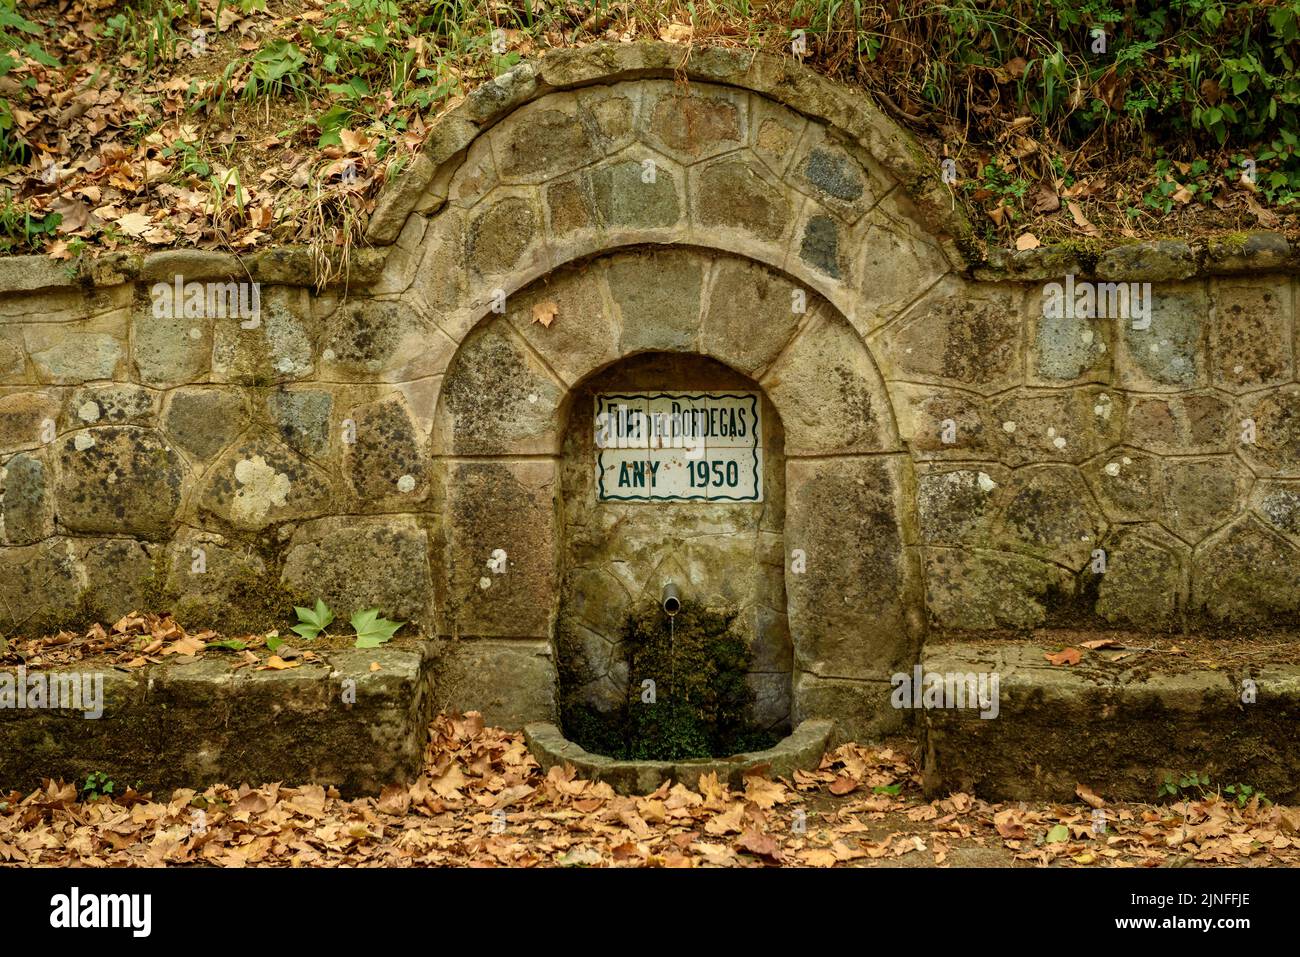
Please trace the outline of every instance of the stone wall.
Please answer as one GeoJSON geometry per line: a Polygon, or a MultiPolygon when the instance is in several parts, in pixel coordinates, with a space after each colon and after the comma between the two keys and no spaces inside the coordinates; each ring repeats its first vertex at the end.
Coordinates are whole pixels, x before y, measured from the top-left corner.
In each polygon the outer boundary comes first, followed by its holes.
{"type": "Polygon", "coordinates": [[[33,258],[0,261],[0,633],[46,630],[154,605],[229,631],[278,622],[290,601],[321,596],[343,613],[373,605],[449,642],[440,700],[510,723],[553,716],[557,627],[582,601],[637,600],[669,565],[738,601],[771,675],[786,675],[789,717],[834,716],[851,735],[891,728],[888,675],[915,659],[927,633],[1014,631],[1055,624],[1153,629],[1293,629],[1300,606],[1300,394],[1296,363],[1296,260],[1281,237],[1250,236],[1200,248],[1178,241],[1055,248],[972,261],[967,227],[921,151],[864,98],[785,61],[648,43],[557,52],[482,87],[434,124],[425,153],[391,182],[370,222],[370,243],[327,282],[306,250],[282,249],[248,258],[182,251],[104,256],[71,265],[33,258]],[[652,370],[677,355],[692,386],[710,369],[761,391],[780,425],[779,501],[759,515],[720,505],[599,505],[583,492],[582,440],[593,387],[652,370]],[[1074,319],[1044,306],[1068,282],[1134,283],[1150,315],[1074,319]],[[256,317],[212,308],[256,292],[256,317]],[[708,552],[711,522],[725,533],[708,552]]]}

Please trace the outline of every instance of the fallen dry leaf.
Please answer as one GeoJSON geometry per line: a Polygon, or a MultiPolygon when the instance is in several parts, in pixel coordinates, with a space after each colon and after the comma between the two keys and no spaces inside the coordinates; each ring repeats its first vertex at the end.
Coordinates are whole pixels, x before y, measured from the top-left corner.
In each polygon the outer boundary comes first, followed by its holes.
{"type": "Polygon", "coordinates": [[[736,842],[736,846],[754,855],[774,859],[778,857],[780,853],[778,841],[769,834],[761,832],[753,828],[749,828],[744,831],[736,842]]]}
{"type": "Polygon", "coordinates": [[[544,301],[533,305],[532,310],[532,322],[539,323],[545,328],[549,328],[557,317],[558,311],[558,305],[552,301],[544,301]]]}
{"type": "Polygon", "coordinates": [[[1076,795],[1087,804],[1094,808],[1103,808],[1106,804],[1105,800],[1099,796],[1090,788],[1082,783],[1077,783],[1075,791],[1076,795]]]}
{"type": "Polygon", "coordinates": [[[1066,648],[1059,652],[1055,653],[1048,653],[1044,655],[1045,659],[1050,663],[1057,666],[1063,665],[1068,666],[1078,664],[1082,656],[1080,651],[1075,648],[1066,648]]]}

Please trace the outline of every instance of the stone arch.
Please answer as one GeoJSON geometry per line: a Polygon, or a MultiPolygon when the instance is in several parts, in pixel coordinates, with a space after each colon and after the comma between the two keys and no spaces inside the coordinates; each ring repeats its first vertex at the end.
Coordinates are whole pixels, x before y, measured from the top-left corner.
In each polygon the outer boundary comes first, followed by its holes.
{"type": "Polygon", "coordinates": [[[440,633],[499,642],[533,642],[530,675],[554,637],[554,571],[535,561],[502,578],[483,574],[488,555],[505,540],[530,557],[557,555],[555,497],[560,415],[573,386],[600,368],[645,351],[695,352],[755,379],[774,404],[786,429],[787,551],[801,550],[808,572],[788,576],[788,605],[795,641],[794,719],[828,713],[851,734],[871,734],[900,721],[887,703],[892,670],[915,661],[926,618],[911,503],[912,470],[883,381],[868,346],[918,303],[960,282],[970,230],[922,149],[863,96],[783,59],[746,52],[652,44],[603,45],[551,53],[485,84],[433,123],[424,152],[383,192],[369,226],[368,239],[390,247],[370,295],[414,312],[432,333],[413,348],[409,365],[422,375],[415,415],[429,423],[442,491],[435,494],[443,570],[435,598],[440,633]],[[808,304],[796,326],[753,303],[732,310],[730,322],[707,314],[712,298],[742,304],[764,282],[808,304]],[[660,293],[700,300],[699,326],[683,328],[660,293]],[[551,326],[533,322],[532,308],[554,305],[558,317],[551,326]],[[620,318],[640,308],[645,321],[620,318]],[[611,285],[610,270],[628,273],[611,285]],[[572,281],[591,271],[594,283],[572,281]]]}
{"type": "Polygon", "coordinates": [[[869,100],[786,60],[729,50],[696,51],[653,43],[556,51],[484,85],[433,124],[425,151],[381,195],[367,236],[374,243],[393,243],[374,295],[405,299],[426,311],[458,343],[499,291],[522,287],[562,265],[613,248],[646,244],[689,244],[739,253],[795,276],[830,300],[863,336],[888,323],[946,275],[968,268],[962,249],[970,231],[920,147],[869,100]]]}
{"type": "Polygon", "coordinates": [[[906,501],[912,462],[901,445],[883,380],[862,339],[829,301],[761,262],[695,247],[639,247],[573,263],[505,297],[503,312],[488,310],[464,337],[447,366],[434,419],[433,450],[440,482],[442,591],[437,597],[440,632],[449,636],[506,641],[552,642],[557,600],[557,472],[568,399],[576,386],[617,362],[646,352],[707,356],[754,380],[772,402],[784,426],[786,607],[794,652],[793,719],[832,714],[856,734],[889,724],[888,676],[914,657],[922,637],[921,585],[906,501]],[[498,547],[511,555],[507,574],[492,575],[486,563],[498,547]]]}

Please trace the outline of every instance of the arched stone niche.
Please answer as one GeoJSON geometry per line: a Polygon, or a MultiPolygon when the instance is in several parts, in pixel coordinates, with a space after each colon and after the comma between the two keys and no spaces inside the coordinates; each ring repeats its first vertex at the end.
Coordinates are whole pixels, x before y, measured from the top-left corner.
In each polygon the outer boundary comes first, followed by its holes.
{"type": "MultiPolygon", "coordinates": [[[[630,674],[621,636],[629,613],[660,600],[664,583],[673,581],[684,598],[737,612],[733,627],[750,648],[749,683],[756,700],[751,717],[757,727],[786,732],[790,724],[792,648],[786,616],[783,536],[785,499],[784,432],[776,409],[755,381],[710,358],[682,353],[638,353],[587,378],[570,392],[561,458],[559,599],[555,636],[562,716],[566,708],[583,707],[605,712],[617,710],[639,678],[630,674]],[[752,395],[760,427],[754,435],[761,481],[754,484],[758,501],[707,500],[707,490],[673,489],[702,497],[687,501],[651,499],[632,468],[640,459],[666,468],[712,464],[701,439],[693,461],[683,440],[678,451],[655,456],[638,448],[606,453],[617,457],[618,471],[611,467],[606,479],[634,485],[632,501],[611,501],[598,494],[597,408],[608,413],[611,406],[642,412],[637,396],[666,394],[695,396],[752,395]]],[[[740,400],[741,428],[745,426],[746,403],[740,400]]],[[[660,399],[657,405],[671,408],[672,400],[660,399]]]]}
{"type": "MultiPolygon", "coordinates": [[[[883,382],[862,340],[835,306],[786,275],[749,259],[692,246],[627,249],[573,264],[506,296],[501,313],[489,310],[464,338],[445,374],[434,424],[433,449],[440,479],[441,590],[437,602],[440,633],[452,638],[487,640],[493,648],[534,641],[554,649],[557,623],[582,601],[601,601],[596,582],[584,580],[584,557],[607,547],[635,549],[636,534],[606,531],[582,507],[583,482],[570,472],[584,468],[572,422],[593,389],[604,384],[731,387],[752,382],[784,435],[770,437],[785,463],[770,489],[784,488],[784,504],[727,525],[727,534],[752,536],[747,552],[766,568],[743,599],[768,611],[787,620],[763,626],[789,635],[789,719],[831,714],[856,732],[890,723],[888,674],[913,659],[921,640],[920,581],[904,500],[912,466],[900,443],[883,382]],[[501,574],[491,564],[500,549],[509,557],[501,574]]],[[[635,519],[649,540],[690,577],[718,578],[695,571],[687,538],[702,531],[698,523],[679,524],[680,506],[654,503],[635,519]]],[[[779,688],[768,695],[774,722],[783,723],[779,688]]],[[[613,622],[586,617],[605,641],[613,622]]],[[[771,675],[782,674],[779,647],[773,654],[771,675]]],[[[630,598],[637,585],[635,574],[625,585],[630,598]]],[[[736,575],[755,573],[738,563],[736,575]]]]}

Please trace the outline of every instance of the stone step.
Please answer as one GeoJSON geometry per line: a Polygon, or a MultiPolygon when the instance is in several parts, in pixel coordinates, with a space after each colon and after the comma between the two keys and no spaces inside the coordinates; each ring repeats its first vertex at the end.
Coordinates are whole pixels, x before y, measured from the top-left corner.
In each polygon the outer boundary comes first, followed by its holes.
{"type": "Polygon", "coordinates": [[[934,684],[933,675],[972,675],[985,677],[984,691],[998,691],[972,707],[923,707],[918,710],[924,784],[929,795],[962,790],[993,800],[1074,800],[1076,785],[1082,783],[1107,800],[1154,801],[1167,775],[1175,779],[1192,772],[1208,775],[1216,787],[1242,783],[1263,791],[1271,800],[1294,804],[1300,797],[1300,665],[1250,664],[1214,669],[1180,658],[1147,653],[1085,652],[1082,661],[1072,666],[1050,664],[1045,655],[1060,649],[1010,642],[936,645],[925,648],[921,664],[924,685],[934,684]]]}
{"type": "MultiPolygon", "coordinates": [[[[212,784],[318,783],[336,786],[345,797],[377,793],[388,783],[413,781],[421,771],[432,708],[433,651],[426,641],[413,650],[381,649],[320,652],[329,663],[307,663],[287,670],[232,670],[230,660],[212,656],[126,671],[100,665],[33,671],[22,675],[26,686],[23,703],[16,700],[0,708],[0,795],[11,789],[27,792],[48,778],[81,783],[94,771],[113,779],[118,794],[128,786],[161,794],[177,788],[203,789],[212,784]],[[36,708],[29,691],[33,678],[47,688],[49,676],[80,678],[82,690],[78,708],[50,709],[48,694],[36,708]]],[[[15,693],[16,668],[0,672],[0,695],[15,693]]]]}

